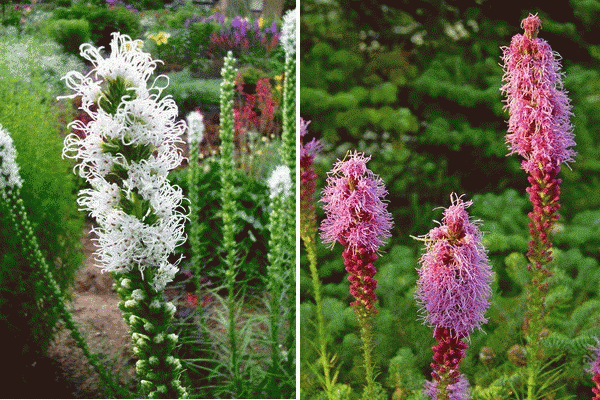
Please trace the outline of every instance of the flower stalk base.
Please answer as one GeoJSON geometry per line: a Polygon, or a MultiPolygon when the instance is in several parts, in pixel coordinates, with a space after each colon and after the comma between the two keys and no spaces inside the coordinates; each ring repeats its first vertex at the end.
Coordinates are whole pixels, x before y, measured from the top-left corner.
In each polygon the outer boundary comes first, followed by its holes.
{"type": "Polygon", "coordinates": [[[125,274],[112,274],[116,281],[117,292],[121,298],[119,305],[125,321],[129,326],[133,344],[133,351],[138,360],[136,364],[136,373],[140,380],[142,393],[149,398],[187,398],[188,394],[179,381],[182,371],[181,362],[174,356],[178,339],[177,335],[168,332],[175,312],[175,306],[171,303],[162,301],[164,291],[156,291],[147,283],[152,281],[150,276],[152,269],[147,269],[142,273],[136,270],[125,274]]]}

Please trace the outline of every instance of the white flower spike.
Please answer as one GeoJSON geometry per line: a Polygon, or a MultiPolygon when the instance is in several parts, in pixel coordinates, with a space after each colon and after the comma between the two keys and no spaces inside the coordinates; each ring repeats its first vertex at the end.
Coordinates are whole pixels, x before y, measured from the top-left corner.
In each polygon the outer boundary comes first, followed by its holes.
{"type": "Polygon", "coordinates": [[[19,168],[16,162],[16,156],[17,154],[12,139],[7,131],[0,124],[0,189],[4,190],[8,188],[16,187],[21,188],[22,186],[22,181],[19,174],[19,168]]]}

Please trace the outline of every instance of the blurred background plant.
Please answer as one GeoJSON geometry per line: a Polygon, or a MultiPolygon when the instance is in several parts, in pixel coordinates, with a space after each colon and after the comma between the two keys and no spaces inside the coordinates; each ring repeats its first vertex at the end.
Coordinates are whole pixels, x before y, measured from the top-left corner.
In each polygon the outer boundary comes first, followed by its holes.
{"type": "MultiPolygon", "coordinates": [[[[33,39],[20,42],[13,34],[0,37],[0,74],[2,81],[0,88],[0,122],[11,135],[18,153],[17,162],[20,166],[23,183],[21,195],[43,255],[61,290],[65,293],[73,282],[82,258],[80,251],[84,216],[78,212],[75,200],[76,182],[70,175],[71,164],[62,159],[61,112],[53,98],[59,85],[58,76],[65,66],[62,62],[80,65],[68,57],[60,54],[60,48],[53,43],[49,44],[33,39]],[[14,51],[18,47],[21,53],[14,51]]],[[[2,375],[1,381],[7,389],[7,395],[27,395],[38,383],[34,379],[36,362],[43,358],[54,336],[60,313],[57,308],[39,309],[45,303],[36,301],[40,294],[32,276],[38,276],[32,271],[39,266],[30,264],[21,251],[21,246],[7,215],[0,215],[0,241],[2,249],[0,256],[0,327],[3,339],[8,343],[7,354],[13,361],[8,372],[2,375]]]]}
{"type": "MultiPolygon", "coordinates": [[[[562,169],[561,219],[555,228],[551,283],[547,301],[549,328],[543,347],[552,361],[545,368],[549,394],[557,398],[590,398],[592,382],[583,368],[586,347],[600,331],[597,313],[599,271],[595,269],[600,250],[595,233],[599,226],[600,195],[599,142],[594,135],[600,91],[598,27],[591,22],[599,13],[596,2],[578,1],[540,5],[530,2],[508,4],[493,0],[474,3],[447,1],[301,1],[300,84],[301,117],[311,121],[308,139],[316,137],[325,143],[325,151],[316,157],[317,188],[323,188],[327,170],[351,148],[374,155],[370,163],[386,184],[395,225],[391,240],[380,259],[377,276],[380,313],[376,317],[376,361],[382,382],[395,399],[419,398],[423,379],[428,378],[433,336],[418,319],[413,294],[417,277],[415,267],[423,247],[408,236],[425,234],[441,216],[438,207],[447,207],[451,190],[473,199],[472,216],[483,220],[482,231],[496,278],[485,333],[475,332],[461,368],[471,381],[473,399],[517,398],[524,388],[519,353],[525,340],[521,330],[525,308],[527,225],[526,179],[515,157],[508,157],[505,142],[508,114],[504,112],[501,94],[501,46],[508,46],[513,35],[520,32],[520,22],[529,12],[540,15],[543,25],[540,35],[562,56],[565,84],[573,105],[577,157],[571,168],[562,169]],[[559,365],[559,379],[550,379],[559,365]]],[[[362,385],[359,344],[342,264],[320,245],[317,252],[324,293],[323,304],[330,354],[334,354],[341,396],[362,385]]],[[[318,362],[315,346],[314,309],[308,264],[303,253],[301,277],[302,398],[320,397],[319,378],[307,366],[318,362]]]]}

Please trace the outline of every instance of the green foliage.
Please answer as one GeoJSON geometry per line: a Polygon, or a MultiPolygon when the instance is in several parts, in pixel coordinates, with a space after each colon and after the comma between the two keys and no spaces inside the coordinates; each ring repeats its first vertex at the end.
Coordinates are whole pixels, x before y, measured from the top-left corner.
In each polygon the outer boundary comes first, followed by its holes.
{"type": "MultiPolygon", "coordinates": [[[[266,270],[268,250],[266,246],[269,236],[268,227],[268,190],[265,184],[242,173],[236,173],[234,183],[239,189],[235,193],[235,201],[238,205],[239,212],[235,221],[239,228],[235,236],[241,260],[238,279],[249,283],[250,286],[261,287],[266,270]]],[[[207,160],[201,164],[198,176],[198,191],[200,208],[198,218],[202,234],[200,238],[201,243],[205,244],[205,254],[201,255],[204,276],[208,278],[217,278],[221,272],[219,268],[223,254],[223,250],[221,229],[222,219],[220,212],[220,174],[217,162],[207,160]]],[[[171,182],[181,187],[186,195],[188,188],[187,171],[183,169],[176,169],[169,174],[171,182]]],[[[190,259],[188,251],[189,245],[182,246],[186,261],[190,259]]]]}
{"type": "Polygon", "coordinates": [[[169,74],[169,85],[165,90],[165,95],[171,95],[175,101],[181,114],[185,115],[197,107],[204,109],[211,109],[219,104],[220,88],[221,79],[192,79],[188,67],[179,72],[174,72],[169,74]]]}
{"type": "Polygon", "coordinates": [[[69,8],[59,7],[53,10],[53,19],[57,20],[66,19],[83,19],[89,22],[91,30],[90,40],[97,46],[104,46],[108,48],[112,37],[110,33],[115,32],[131,36],[135,40],[141,32],[140,22],[138,14],[128,10],[120,5],[110,9],[105,6],[96,6],[89,4],[79,3],[69,8]]]}
{"type": "MultiPolygon", "coordinates": [[[[39,74],[30,76],[10,73],[8,64],[0,61],[0,75],[4,76],[0,90],[0,122],[11,135],[18,153],[17,160],[23,181],[22,198],[42,252],[62,292],[65,293],[74,280],[75,273],[81,262],[80,237],[83,227],[83,219],[77,208],[75,197],[76,186],[72,177],[70,164],[62,159],[62,140],[59,134],[58,113],[55,101],[49,101],[46,86],[39,74]]],[[[2,285],[0,300],[0,327],[11,350],[13,362],[11,372],[20,380],[26,368],[30,368],[34,361],[44,354],[53,337],[59,316],[58,310],[53,308],[41,310],[36,300],[43,289],[40,282],[34,279],[32,269],[39,267],[27,261],[13,229],[3,214],[0,218],[0,242],[3,248],[0,259],[0,281],[2,285]]]]}
{"type": "Polygon", "coordinates": [[[421,394],[425,378],[416,366],[417,359],[409,348],[400,348],[395,356],[390,361],[388,380],[388,386],[395,389],[395,398],[406,398],[410,395],[421,394]]]}
{"type": "Polygon", "coordinates": [[[206,54],[210,40],[211,33],[220,29],[220,25],[216,22],[204,23],[192,23],[186,28],[181,28],[182,23],[176,26],[165,44],[158,45],[154,45],[152,41],[147,41],[150,45],[150,52],[157,58],[165,62],[165,68],[178,68],[184,66],[190,70],[190,73],[196,77],[201,76],[204,78],[218,78],[220,72],[215,64],[216,60],[210,60],[206,54]]]}
{"type": "Polygon", "coordinates": [[[84,19],[76,19],[70,20],[60,19],[53,22],[50,31],[51,36],[55,42],[61,44],[66,52],[75,55],[79,55],[79,46],[89,40],[91,34],[90,25],[88,21],[84,19]]]}

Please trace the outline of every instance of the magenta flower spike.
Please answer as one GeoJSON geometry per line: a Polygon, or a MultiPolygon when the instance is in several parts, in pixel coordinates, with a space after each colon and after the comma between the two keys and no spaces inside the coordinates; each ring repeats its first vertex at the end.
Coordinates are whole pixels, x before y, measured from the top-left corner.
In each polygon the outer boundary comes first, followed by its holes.
{"type": "Polygon", "coordinates": [[[326,216],[321,225],[321,236],[324,242],[334,244],[338,242],[345,247],[343,254],[346,269],[349,273],[350,292],[357,300],[351,304],[376,314],[375,306],[376,298],[375,292],[376,284],[374,277],[376,271],[373,263],[377,258],[377,253],[385,238],[391,236],[389,232],[393,224],[391,215],[387,210],[387,204],[382,201],[387,192],[381,179],[366,167],[369,158],[355,151],[345,160],[337,162],[328,174],[327,183],[322,200],[326,216]]]}
{"type": "Polygon", "coordinates": [[[315,155],[323,149],[323,145],[321,141],[313,138],[310,142],[304,144],[304,138],[308,131],[308,126],[311,121],[306,121],[300,118],[300,140],[301,144],[300,151],[300,173],[301,177],[300,192],[300,229],[302,239],[316,236],[316,219],[315,208],[313,200],[316,186],[316,174],[312,166],[315,155]]]}
{"type": "Polygon", "coordinates": [[[595,384],[595,386],[592,390],[595,396],[591,399],[600,400],[600,340],[599,338],[597,345],[592,348],[593,355],[591,356],[593,357],[589,366],[589,372],[592,376],[592,379],[595,384]]]}
{"type": "Polygon", "coordinates": [[[512,38],[511,46],[503,48],[504,74],[503,79],[506,83],[501,89],[507,96],[505,107],[509,113],[507,142],[510,150],[510,154],[517,153],[524,158],[522,166],[528,172],[539,170],[541,166],[557,167],[564,162],[572,162],[576,153],[572,148],[575,144],[573,139],[572,126],[569,119],[572,114],[570,101],[563,87],[560,60],[545,40],[536,37],[541,26],[541,20],[535,15],[531,14],[521,22],[521,26],[525,31],[524,35],[518,34],[512,38]]]}
{"type": "MultiPolygon", "coordinates": [[[[509,113],[507,141],[509,146],[510,154],[517,153],[523,157],[522,168],[530,175],[528,179],[531,185],[527,190],[534,209],[529,215],[532,239],[528,255],[537,269],[540,269],[551,260],[550,252],[551,244],[548,239],[549,232],[552,225],[559,217],[557,212],[560,207],[559,201],[561,180],[557,178],[562,163],[572,162],[576,152],[571,148],[575,145],[570,121],[571,109],[570,101],[563,87],[559,58],[546,41],[537,37],[541,24],[539,17],[531,14],[520,23],[526,33],[514,35],[510,47],[503,47],[504,77],[505,84],[501,89],[506,95],[506,108],[509,113]]],[[[548,271],[544,270],[545,275],[549,275],[548,271]]]]}
{"type": "Polygon", "coordinates": [[[537,386],[536,378],[544,356],[540,341],[542,335],[545,316],[545,297],[549,287],[545,279],[553,274],[545,266],[552,260],[550,234],[552,226],[559,217],[561,181],[558,177],[562,163],[572,162],[576,153],[572,148],[575,144],[570,121],[571,111],[570,101],[563,87],[559,58],[546,41],[537,37],[542,24],[538,16],[531,14],[520,23],[525,32],[514,36],[509,47],[503,47],[504,74],[503,79],[505,83],[501,89],[506,95],[506,108],[509,113],[507,141],[511,155],[516,152],[523,157],[522,168],[527,172],[530,185],[527,189],[534,210],[528,214],[531,239],[529,243],[527,255],[530,262],[527,268],[531,275],[527,314],[523,325],[527,342],[528,398],[533,398],[537,386]]]}
{"type": "Polygon", "coordinates": [[[459,196],[451,195],[452,204],[444,212],[441,226],[432,229],[423,239],[426,244],[426,251],[420,259],[421,266],[415,295],[423,313],[425,322],[435,327],[434,336],[438,344],[432,347],[434,353],[432,365],[434,382],[428,382],[425,388],[425,393],[434,399],[468,399],[468,381],[459,371],[459,366],[465,354],[467,343],[462,340],[488,320],[483,316],[489,305],[493,276],[479,229],[470,219],[466,210],[473,202],[463,202],[459,196]]]}
{"type": "Polygon", "coordinates": [[[373,341],[373,317],[377,312],[375,305],[377,299],[375,292],[377,283],[374,277],[376,270],[373,263],[377,258],[377,252],[385,239],[389,237],[392,224],[392,218],[383,199],[387,192],[382,180],[366,167],[369,157],[355,151],[354,153],[349,152],[344,160],[337,162],[329,173],[321,201],[326,214],[326,219],[322,221],[320,228],[322,241],[334,244],[339,241],[345,248],[342,254],[346,270],[349,274],[350,292],[355,299],[351,304],[358,318],[363,347],[366,385],[362,398],[371,398],[377,395],[372,357],[373,341]]]}

